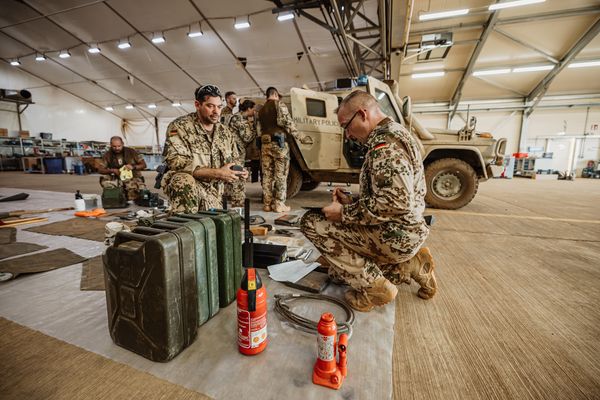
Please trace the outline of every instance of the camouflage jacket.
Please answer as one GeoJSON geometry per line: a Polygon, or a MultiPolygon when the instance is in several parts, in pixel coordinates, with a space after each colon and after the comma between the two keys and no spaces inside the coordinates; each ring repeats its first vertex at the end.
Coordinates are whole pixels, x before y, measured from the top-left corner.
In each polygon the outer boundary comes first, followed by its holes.
{"type": "Polygon", "coordinates": [[[245,147],[249,144],[256,138],[256,128],[253,122],[250,121],[240,113],[236,113],[231,118],[228,126],[233,135],[241,161],[245,161],[245,147]]]}
{"type": "MultiPolygon", "coordinates": [[[[288,134],[292,135],[295,139],[299,139],[297,129],[292,117],[286,105],[281,101],[277,101],[277,125],[285,130],[288,134]]],[[[259,119],[257,119],[257,130],[260,134],[261,130],[260,123],[259,119]]]]}
{"type": "Polygon", "coordinates": [[[384,228],[392,236],[401,236],[408,232],[416,233],[424,239],[427,235],[428,230],[423,218],[425,203],[424,199],[426,188],[422,158],[416,142],[412,136],[404,127],[386,117],[371,133],[366,144],[368,149],[360,175],[360,191],[358,200],[343,207],[342,222],[347,224],[376,225],[385,224],[384,228]]]}
{"type": "MultiPolygon", "coordinates": [[[[100,166],[106,169],[120,169],[124,165],[128,164],[132,165],[136,165],[143,161],[143,157],[134,149],[124,146],[122,153],[116,154],[110,149],[106,152],[98,162],[100,166]]],[[[142,176],[141,170],[134,169],[132,172],[134,178],[138,178],[142,176]]]]}
{"type": "MultiPolygon", "coordinates": [[[[175,119],[169,124],[167,130],[166,148],[164,156],[169,169],[169,173],[181,172],[192,173],[197,167],[206,168],[219,168],[228,163],[232,162],[238,158],[238,153],[232,133],[228,128],[219,123],[215,124],[212,135],[206,131],[198,121],[196,112],[175,119]]],[[[212,182],[200,182],[216,186],[222,186],[222,182],[216,180],[212,182]]]]}

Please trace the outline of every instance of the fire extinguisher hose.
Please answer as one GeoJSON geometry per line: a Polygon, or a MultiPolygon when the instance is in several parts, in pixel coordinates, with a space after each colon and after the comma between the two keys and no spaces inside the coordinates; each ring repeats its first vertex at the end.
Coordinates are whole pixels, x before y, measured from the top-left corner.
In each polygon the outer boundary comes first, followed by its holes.
{"type": "Polygon", "coordinates": [[[313,334],[317,333],[317,326],[319,321],[310,320],[291,311],[289,303],[301,299],[305,299],[330,302],[335,304],[342,308],[346,314],[346,322],[337,323],[337,329],[338,333],[347,333],[349,339],[352,335],[352,328],[355,318],[354,312],[347,303],[337,298],[330,296],[318,294],[293,294],[275,294],[275,303],[274,310],[293,325],[297,329],[313,334]]]}

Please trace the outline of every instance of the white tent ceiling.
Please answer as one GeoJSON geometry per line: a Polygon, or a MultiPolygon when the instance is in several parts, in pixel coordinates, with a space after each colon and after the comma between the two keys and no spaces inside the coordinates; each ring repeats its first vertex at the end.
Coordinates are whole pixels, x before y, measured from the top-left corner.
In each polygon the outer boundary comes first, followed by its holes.
{"type": "MultiPolygon", "coordinates": [[[[349,74],[330,32],[301,14],[291,21],[279,22],[273,12],[274,2],[262,0],[229,1],[185,0],[108,0],[104,1],[56,0],[0,0],[0,57],[7,63],[18,58],[21,64],[18,68],[102,108],[112,106],[116,115],[128,119],[153,116],[168,117],[176,116],[192,109],[192,93],[199,84],[214,83],[224,91],[233,90],[240,95],[260,95],[265,88],[272,85],[285,92],[291,87],[306,85],[317,89],[319,84],[349,74]],[[233,27],[235,17],[244,18],[249,16],[252,25],[249,29],[237,30],[233,27]],[[191,25],[197,27],[200,20],[204,35],[197,38],[186,37],[191,25]],[[153,35],[162,31],[167,42],[156,45],[150,41],[153,35]],[[101,54],[88,54],[88,45],[99,43],[101,54]],[[131,49],[117,49],[117,42],[127,39],[131,42],[131,49]],[[69,49],[71,58],[58,58],[59,50],[69,49]],[[47,61],[34,61],[35,52],[46,54],[47,61]],[[180,108],[172,107],[172,101],[180,101],[185,105],[180,108]],[[136,110],[125,110],[126,104],[135,104],[136,110]],[[146,108],[151,103],[158,105],[154,110],[146,108]]],[[[528,97],[552,71],[544,71],[475,77],[469,72],[500,67],[511,68],[544,64],[557,65],[600,19],[600,0],[548,0],[543,3],[498,11],[486,36],[486,25],[493,15],[486,8],[495,0],[338,0],[337,4],[346,6],[346,13],[351,14],[353,6],[373,21],[378,21],[378,6],[389,1],[392,10],[389,48],[391,48],[391,77],[399,80],[402,94],[410,94],[416,102],[449,102],[457,97],[463,100],[528,97]],[[453,32],[453,45],[443,60],[416,63],[416,57],[406,58],[401,56],[407,32],[409,44],[419,44],[424,33],[453,32]],[[421,13],[458,9],[471,8],[470,15],[425,22],[418,21],[421,13]],[[442,78],[412,79],[412,73],[443,70],[446,74],[442,78]],[[405,27],[407,13],[412,17],[408,32],[405,27]]],[[[600,67],[577,69],[563,68],[548,85],[546,95],[600,94],[600,67]]],[[[573,60],[600,60],[600,36],[590,39],[574,56],[573,60]]],[[[376,49],[377,34],[364,35],[363,42],[376,49]]],[[[307,9],[305,13],[323,19],[318,9],[307,9]]],[[[356,19],[355,29],[366,28],[365,24],[356,19]]]]}

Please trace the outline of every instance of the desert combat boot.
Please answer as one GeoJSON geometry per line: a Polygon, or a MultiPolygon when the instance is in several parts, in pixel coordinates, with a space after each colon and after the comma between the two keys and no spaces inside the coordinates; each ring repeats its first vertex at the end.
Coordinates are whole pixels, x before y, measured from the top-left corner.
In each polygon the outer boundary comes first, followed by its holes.
{"type": "Polygon", "coordinates": [[[435,265],[432,255],[427,247],[422,247],[414,257],[396,267],[399,269],[399,282],[394,282],[395,284],[406,283],[410,284],[410,278],[416,281],[421,287],[418,291],[417,295],[421,298],[425,299],[429,299],[433,297],[437,290],[437,284],[434,273],[435,265]]]}
{"type": "Polygon", "coordinates": [[[273,207],[272,208],[273,211],[277,213],[281,213],[290,211],[291,208],[290,207],[285,205],[284,203],[280,201],[276,201],[273,207]]]}
{"type": "Polygon", "coordinates": [[[361,290],[349,289],[345,294],[345,299],[352,308],[358,311],[365,312],[371,311],[376,306],[382,306],[394,300],[397,294],[397,288],[387,279],[383,277],[379,277],[369,286],[361,290]]]}

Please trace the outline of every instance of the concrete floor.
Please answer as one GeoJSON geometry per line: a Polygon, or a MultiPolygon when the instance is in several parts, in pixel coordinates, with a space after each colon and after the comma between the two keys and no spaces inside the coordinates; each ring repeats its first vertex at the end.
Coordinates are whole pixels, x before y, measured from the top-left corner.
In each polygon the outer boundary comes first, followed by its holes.
{"type": "MultiPolygon", "coordinates": [[[[479,192],[471,204],[458,211],[426,210],[437,217],[427,242],[435,258],[439,288],[438,294],[428,302],[416,297],[416,284],[401,286],[396,300],[393,357],[393,394],[395,399],[463,399],[467,398],[522,399],[594,399],[600,396],[600,295],[600,180],[557,181],[555,174],[532,179],[493,180],[479,184],[479,192]]],[[[0,187],[70,192],[99,193],[98,176],[37,175],[14,172],[0,173],[0,187]]],[[[324,204],[330,200],[326,184],[313,191],[302,192],[288,203],[297,211],[301,206],[324,204]]],[[[260,207],[260,188],[258,184],[249,184],[247,192],[255,210],[260,207]]],[[[152,173],[147,173],[147,182],[153,182],[152,173]]]]}

